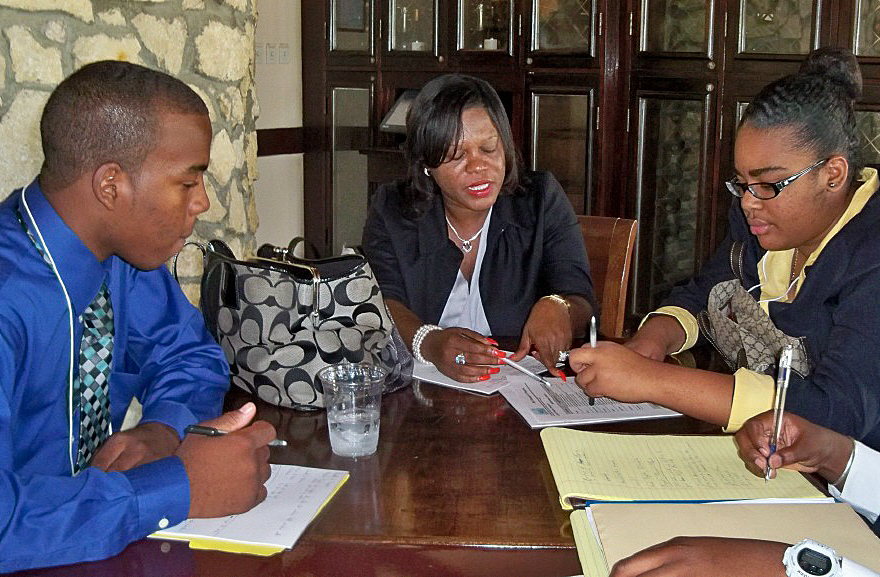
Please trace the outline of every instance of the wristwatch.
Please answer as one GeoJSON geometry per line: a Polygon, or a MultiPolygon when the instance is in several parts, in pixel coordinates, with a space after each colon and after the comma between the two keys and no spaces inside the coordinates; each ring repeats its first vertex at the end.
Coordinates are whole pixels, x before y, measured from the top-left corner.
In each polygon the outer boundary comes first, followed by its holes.
{"type": "Polygon", "coordinates": [[[842,559],[832,548],[809,539],[806,539],[786,549],[783,561],[786,568],[786,576],[791,577],[810,577],[814,576],[831,577],[839,577],[842,573],[842,559]]]}

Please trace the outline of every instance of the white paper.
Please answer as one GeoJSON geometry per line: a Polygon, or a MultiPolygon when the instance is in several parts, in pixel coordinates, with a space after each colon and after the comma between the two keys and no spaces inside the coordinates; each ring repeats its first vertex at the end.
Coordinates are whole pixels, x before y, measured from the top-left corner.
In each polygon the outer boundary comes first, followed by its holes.
{"type": "Polygon", "coordinates": [[[551,390],[531,379],[515,377],[500,392],[514,409],[518,411],[532,428],[540,428],[549,426],[587,424],[666,417],[680,416],[680,413],[649,403],[621,403],[608,398],[595,398],[593,407],[589,405],[589,398],[572,379],[549,378],[551,390]]]}
{"type": "Polygon", "coordinates": [[[271,477],[266,484],[268,495],[265,500],[246,513],[217,518],[201,519],[189,519],[177,525],[154,533],[152,537],[193,540],[200,539],[285,548],[292,547],[315,516],[349,475],[347,471],[311,468],[298,466],[271,464],[271,477]]]}
{"type": "MultiPolygon", "coordinates": [[[[472,383],[465,383],[459,382],[443,374],[431,363],[427,364],[416,362],[413,371],[413,377],[422,381],[467,391],[488,395],[495,393],[500,389],[513,382],[518,382],[522,379],[526,379],[541,386],[538,382],[507,365],[492,365],[501,369],[499,373],[491,375],[489,380],[472,383]]],[[[534,374],[539,374],[545,371],[546,367],[534,357],[528,355],[517,363],[534,374]]]]}

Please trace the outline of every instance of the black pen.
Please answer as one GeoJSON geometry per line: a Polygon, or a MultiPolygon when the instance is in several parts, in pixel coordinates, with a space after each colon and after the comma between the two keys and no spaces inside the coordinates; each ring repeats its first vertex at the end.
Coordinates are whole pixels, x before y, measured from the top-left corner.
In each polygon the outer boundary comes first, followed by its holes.
{"type": "MultiPolygon", "coordinates": [[[[229,432],[212,427],[201,425],[190,425],[185,428],[185,433],[190,434],[196,434],[206,436],[220,436],[228,434],[229,432]]],[[[287,446],[286,441],[281,439],[273,439],[268,444],[269,446],[282,447],[287,446]]]]}

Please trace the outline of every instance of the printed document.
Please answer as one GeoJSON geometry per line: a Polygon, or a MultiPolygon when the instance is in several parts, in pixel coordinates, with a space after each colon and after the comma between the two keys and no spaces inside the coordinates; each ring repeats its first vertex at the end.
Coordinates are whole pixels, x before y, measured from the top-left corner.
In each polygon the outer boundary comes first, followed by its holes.
{"type": "Polygon", "coordinates": [[[499,391],[512,407],[517,410],[532,428],[563,425],[591,424],[620,421],[681,416],[679,413],[651,403],[622,403],[606,398],[596,398],[593,405],[589,405],[589,398],[571,377],[565,381],[559,378],[548,378],[552,386],[551,390],[532,379],[519,374],[510,378],[510,383],[499,391]]]}
{"type": "MultiPolygon", "coordinates": [[[[541,387],[540,383],[505,364],[491,366],[500,368],[500,372],[492,375],[488,380],[474,383],[461,383],[443,374],[431,363],[426,364],[415,361],[413,369],[413,377],[423,381],[458,389],[488,395],[493,394],[512,382],[518,382],[520,378],[530,380],[541,387]]],[[[536,374],[546,371],[546,367],[534,357],[528,355],[517,363],[524,368],[536,374]]]]}

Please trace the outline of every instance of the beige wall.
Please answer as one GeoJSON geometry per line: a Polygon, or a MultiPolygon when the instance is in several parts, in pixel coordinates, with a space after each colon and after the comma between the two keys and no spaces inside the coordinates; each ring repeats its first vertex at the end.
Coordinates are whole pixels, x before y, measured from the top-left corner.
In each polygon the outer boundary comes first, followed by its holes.
{"type": "MultiPolygon", "coordinates": [[[[255,78],[259,109],[257,129],[302,127],[301,7],[300,0],[259,0],[258,7],[259,15],[256,28],[256,71],[255,78]]],[[[255,195],[259,224],[256,233],[257,244],[268,243],[285,246],[290,239],[303,233],[303,154],[258,157],[257,163],[259,177],[255,184],[255,195]]]]}
{"type": "MultiPolygon", "coordinates": [[[[214,133],[210,165],[205,180],[212,207],[197,222],[192,240],[225,239],[237,254],[253,252],[257,220],[253,189],[257,169],[256,151],[254,73],[255,0],[0,0],[0,198],[34,178],[42,161],[38,130],[39,118],[48,95],[61,80],[83,64],[102,59],[126,60],[168,72],[188,83],[203,97],[210,111],[214,133]]],[[[181,261],[184,289],[193,301],[197,298],[196,285],[201,266],[194,250],[181,261]]]]}

